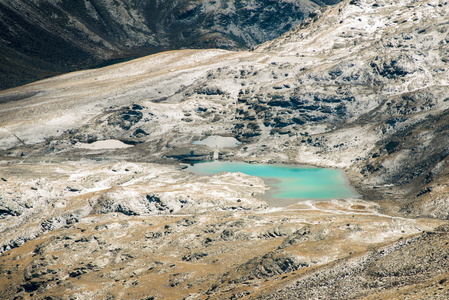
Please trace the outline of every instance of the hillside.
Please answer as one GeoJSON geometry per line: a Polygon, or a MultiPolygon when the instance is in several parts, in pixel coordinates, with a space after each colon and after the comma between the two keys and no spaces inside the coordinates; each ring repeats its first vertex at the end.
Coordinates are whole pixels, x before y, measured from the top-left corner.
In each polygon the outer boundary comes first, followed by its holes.
{"type": "Polygon", "coordinates": [[[266,41],[277,37],[300,23],[310,12],[319,9],[319,5],[308,0],[294,1],[283,0],[265,1],[246,0],[242,1],[201,1],[191,0],[147,1],[125,0],[112,1],[84,0],[43,1],[1,0],[0,8],[0,89],[9,88],[70,71],[92,68],[171,49],[198,48],[247,49],[266,41]]]}
{"type": "Polygon", "coordinates": [[[449,209],[448,192],[448,58],[449,44],[448,4],[443,2],[397,0],[389,2],[349,0],[310,16],[302,25],[248,52],[214,49],[169,51],[102,68],[70,73],[0,92],[1,206],[0,270],[7,276],[0,284],[0,298],[11,297],[81,299],[114,297],[121,299],[368,299],[444,299],[449,296],[447,258],[449,254],[447,222],[449,209]],[[259,178],[232,172],[203,177],[183,170],[188,162],[214,158],[255,163],[302,164],[343,169],[361,198],[303,202],[286,207],[268,207],[262,197],[268,186],[259,178]],[[236,148],[219,148],[191,143],[211,136],[234,137],[242,143],[236,148]],[[95,148],[95,141],[120,140],[123,147],[95,148]]]}

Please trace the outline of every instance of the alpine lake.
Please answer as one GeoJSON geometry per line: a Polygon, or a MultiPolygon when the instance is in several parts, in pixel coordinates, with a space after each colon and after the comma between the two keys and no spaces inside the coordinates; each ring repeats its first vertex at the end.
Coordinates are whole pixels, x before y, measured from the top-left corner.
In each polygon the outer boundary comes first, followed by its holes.
{"type": "Polygon", "coordinates": [[[221,172],[240,172],[252,176],[261,177],[270,188],[270,190],[260,197],[267,202],[269,206],[275,207],[286,206],[308,200],[326,200],[348,198],[358,198],[360,197],[349,184],[347,179],[342,171],[337,169],[308,167],[304,166],[279,165],[263,164],[255,164],[236,162],[214,161],[210,162],[200,162],[189,166],[186,170],[198,175],[209,175],[221,172]]]}

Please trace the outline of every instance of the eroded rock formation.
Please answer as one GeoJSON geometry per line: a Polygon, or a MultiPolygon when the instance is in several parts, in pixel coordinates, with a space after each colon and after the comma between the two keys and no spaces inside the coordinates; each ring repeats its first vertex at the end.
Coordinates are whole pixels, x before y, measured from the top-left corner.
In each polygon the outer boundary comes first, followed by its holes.
{"type": "Polygon", "coordinates": [[[251,51],[191,50],[165,52],[105,68],[66,74],[0,93],[1,200],[0,215],[2,219],[0,268],[6,276],[1,283],[1,297],[119,298],[152,299],[221,299],[370,298],[447,298],[448,213],[447,112],[449,108],[447,59],[449,27],[447,21],[449,10],[446,1],[346,1],[312,16],[303,25],[251,51]],[[260,179],[240,174],[221,173],[209,178],[186,173],[181,162],[211,158],[270,163],[306,164],[344,169],[352,185],[362,194],[363,199],[337,199],[330,201],[306,201],[284,208],[267,208],[262,195],[267,187],[260,179]],[[191,143],[209,136],[235,137],[242,143],[234,148],[215,148],[191,143]],[[86,149],[78,145],[113,139],[133,146],[115,149],[86,149]]]}

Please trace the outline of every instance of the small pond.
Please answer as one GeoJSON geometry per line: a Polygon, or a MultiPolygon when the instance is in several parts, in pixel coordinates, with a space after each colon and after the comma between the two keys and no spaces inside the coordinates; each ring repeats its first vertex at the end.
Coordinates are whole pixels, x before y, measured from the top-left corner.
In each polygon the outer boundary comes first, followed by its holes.
{"type": "Polygon", "coordinates": [[[296,203],[302,200],[320,200],[346,198],[355,198],[360,197],[350,186],[342,170],[323,168],[319,168],[300,166],[289,166],[262,164],[254,164],[231,162],[212,161],[214,162],[207,162],[197,163],[188,167],[187,170],[199,175],[209,175],[224,171],[235,172],[241,172],[253,176],[261,177],[271,188],[262,198],[271,206],[284,206],[296,203]]]}
{"type": "Polygon", "coordinates": [[[113,149],[126,148],[133,147],[132,145],[128,145],[118,140],[114,140],[110,139],[112,140],[107,140],[97,141],[89,144],[85,143],[78,143],[77,142],[76,147],[84,149],[102,150],[103,149],[113,149]]]}
{"type": "Polygon", "coordinates": [[[239,146],[242,143],[233,137],[212,136],[210,136],[202,140],[194,141],[193,144],[200,145],[205,145],[212,148],[231,148],[239,146]]]}

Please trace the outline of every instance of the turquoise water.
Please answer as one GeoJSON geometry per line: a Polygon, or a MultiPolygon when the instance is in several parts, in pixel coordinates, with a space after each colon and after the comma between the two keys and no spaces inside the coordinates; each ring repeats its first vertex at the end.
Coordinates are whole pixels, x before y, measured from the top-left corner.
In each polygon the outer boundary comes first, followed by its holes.
{"type": "Polygon", "coordinates": [[[249,175],[261,177],[272,188],[266,195],[273,200],[268,202],[271,204],[286,205],[295,203],[301,200],[312,199],[328,199],[358,197],[354,190],[348,184],[344,174],[341,170],[321,168],[271,165],[213,161],[215,162],[210,162],[198,163],[188,167],[187,170],[200,175],[212,174],[224,171],[235,172],[241,172],[249,175]]]}

